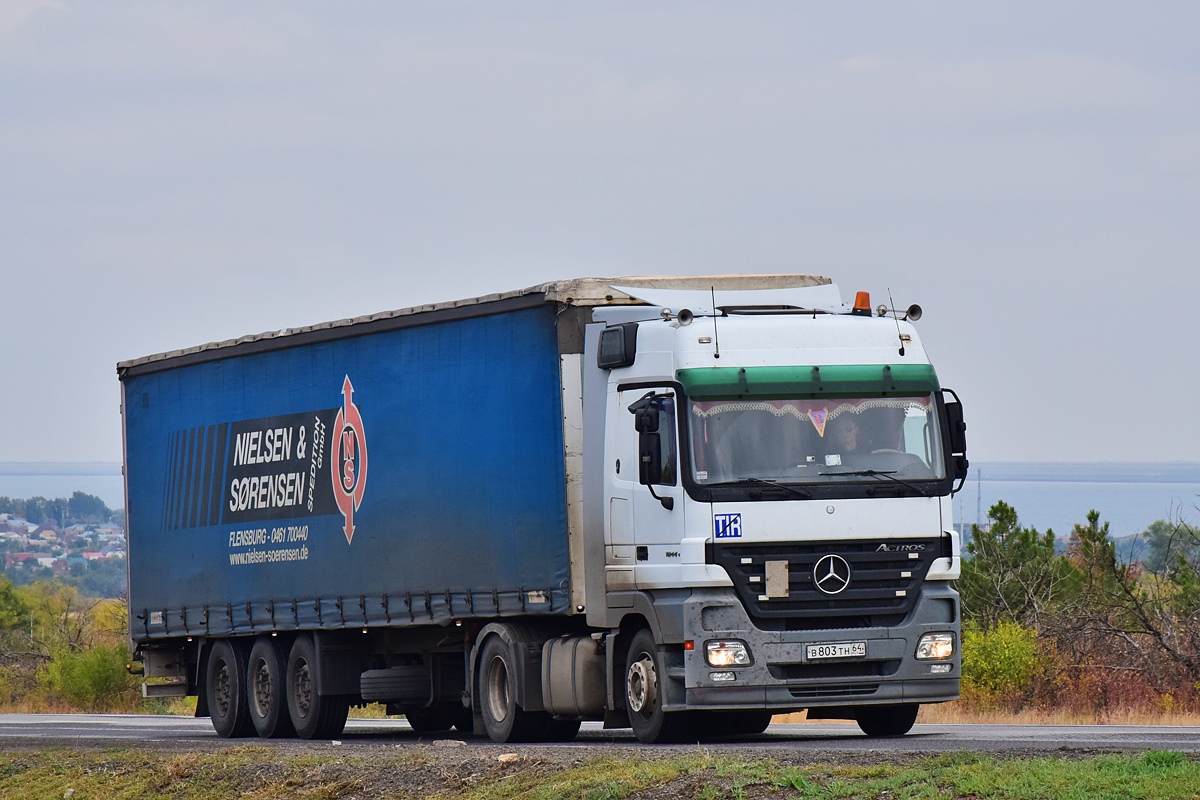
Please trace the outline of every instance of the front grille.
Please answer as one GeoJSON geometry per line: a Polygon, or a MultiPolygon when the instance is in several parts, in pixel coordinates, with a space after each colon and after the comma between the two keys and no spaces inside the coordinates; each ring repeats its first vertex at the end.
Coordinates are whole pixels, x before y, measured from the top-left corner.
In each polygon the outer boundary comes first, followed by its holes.
{"type": "Polygon", "coordinates": [[[882,677],[895,674],[898,670],[901,662],[898,658],[885,660],[833,663],[801,664],[768,664],[768,671],[775,680],[802,680],[859,677],[882,677]]]}
{"type": "Polygon", "coordinates": [[[833,541],[804,543],[721,543],[708,545],[709,561],[726,569],[748,613],[760,628],[775,630],[806,630],[839,628],[892,626],[900,623],[914,606],[923,580],[932,562],[940,554],[939,539],[926,539],[833,541]],[[812,569],[820,558],[830,553],[840,555],[850,565],[850,581],[845,590],[835,595],[828,595],[815,588],[812,569]],[[766,592],[765,564],[768,560],[788,562],[789,592],[787,597],[762,599],[766,592]],[[902,547],[901,552],[889,552],[885,547],[902,547]]]}
{"type": "Polygon", "coordinates": [[[878,691],[880,684],[831,684],[825,685],[789,687],[789,692],[794,698],[803,699],[870,696],[878,691]]]}

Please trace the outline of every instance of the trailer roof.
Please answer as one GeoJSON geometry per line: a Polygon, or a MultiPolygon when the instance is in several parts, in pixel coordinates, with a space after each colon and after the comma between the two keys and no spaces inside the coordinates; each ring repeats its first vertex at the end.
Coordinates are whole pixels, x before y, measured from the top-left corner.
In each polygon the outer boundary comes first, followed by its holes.
{"type": "Polygon", "coordinates": [[[186,362],[224,357],[212,352],[257,343],[262,347],[286,337],[297,337],[296,345],[355,334],[342,329],[365,325],[364,334],[380,328],[407,327],[532,307],[547,301],[572,306],[645,305],[642,301],[613,287],[660,289],[736,291],[798,288],[831,284],[830,278],[805,274],[732,274],[700,276],[634,276],[607,278],[578,278],[547,282],[523,289],[446,302],[422,305],[297,327],[259,333],[146,356],[117,363],[118,374],[123,376],[131,370],[138,372],[169,368],[174,365],[156,363],[191,356],[186,362]],[[480,308],[498,303],[498,307],[480,308]]]}

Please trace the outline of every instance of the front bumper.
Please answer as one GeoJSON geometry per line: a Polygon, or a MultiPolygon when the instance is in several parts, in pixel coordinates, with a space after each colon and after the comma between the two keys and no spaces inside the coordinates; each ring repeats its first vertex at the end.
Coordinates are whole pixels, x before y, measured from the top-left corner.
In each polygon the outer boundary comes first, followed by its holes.
{"type": "Polygon", "coordinates": [[[961,674],[961,635],[958,617],[959,597],[946,581],[928,581],[922,586],[920,599],[900,625],[889,627],[786,631],[765,631],[755,627],[733,589],[695,589],[684,605],[684,637],[695,642],[695,650],[684,652],[682,675],[682,688],[678,684],[667,692],[674,708],[725,710],[766,707],[782,711],[837,706],[943,702],[958,699],[961,674]],[[711,667],[705,662],[704,641],[735,638],[748,644],[755,662],[745,667],[711,667]],[[867,654],[864,660],[808,662],[804,657],[807,644],[866,641],[867,654]],[[914,657],[918,640],[925,632],[953,631],[957,644],[954,657],[940,662],[919,661],[914,657]],[[714,681],[710,673],[733,672],[734,681],[714,681]],[[949,672],[935,673],[930,669],[932,664],[949,664],[949,672]]]}

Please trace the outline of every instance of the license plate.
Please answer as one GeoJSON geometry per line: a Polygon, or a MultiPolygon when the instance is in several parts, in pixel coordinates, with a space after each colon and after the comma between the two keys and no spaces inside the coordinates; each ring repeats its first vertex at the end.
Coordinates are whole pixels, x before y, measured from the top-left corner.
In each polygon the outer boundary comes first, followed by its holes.
{"type": "Polygon", "coordinates": [[[847,642],[816,644],[807,645],[805,651],[805,661],[819,661],[845,659],[866,658],[867,652],[867,645],[865,641],[847,642]]]}

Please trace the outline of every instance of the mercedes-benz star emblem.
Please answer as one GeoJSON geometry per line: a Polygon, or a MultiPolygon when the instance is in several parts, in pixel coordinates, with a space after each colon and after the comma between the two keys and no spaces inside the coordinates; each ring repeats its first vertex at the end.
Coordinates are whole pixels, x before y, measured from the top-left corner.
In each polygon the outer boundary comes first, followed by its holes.
{"type": "Polygon", "coordinates": [[[828,595],[836,595],[845,590],[849,585],[851,571],[848,562],[840,556],[835,554],[828,554],[821,557],[813,567],[813,578],[814,584],[818,590],[828,595]]]}

